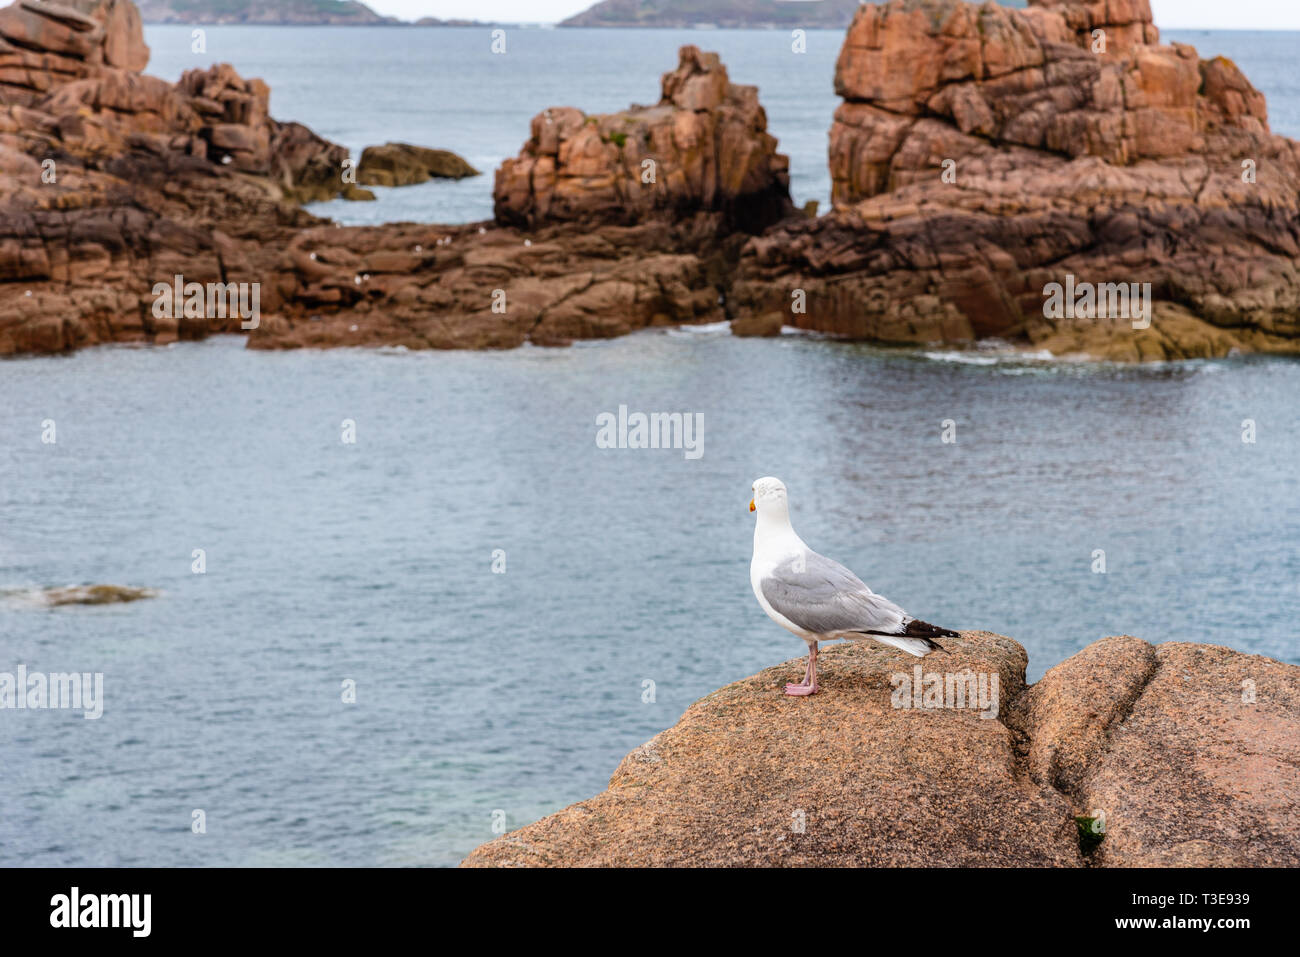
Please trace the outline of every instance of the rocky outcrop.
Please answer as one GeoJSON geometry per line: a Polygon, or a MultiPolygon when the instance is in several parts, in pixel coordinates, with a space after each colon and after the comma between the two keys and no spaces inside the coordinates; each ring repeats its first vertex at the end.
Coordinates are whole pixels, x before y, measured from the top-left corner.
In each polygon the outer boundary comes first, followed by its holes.
{"type": "MultiPolygon", "coordinates": [[[[335,228],[292,204],[337,196],[368,198],[368,192],[343,180],[345,151],[298,124],[277,122],[268,115],[268,88],[224,65],[188,72],[177,85],[104,63],[107,47],[143,51],[138,19],[123,15],[126,0],[86,0],[87,16],[25,3],[9,31],[55,45],[63,54],[24,48],[11,54],[32,69],[0,72],[0,168],[8,174],[0,183],[0,354],[61,351],[104,342],[164,342],[248,330],[253,349],[401,344],[410,348],[500,348],[620,335],[647,325],[726,319],[724,292],[746,236],[743,224],[769,221],[790,211],[784,157],[777,155],[753,88],[731,85],[715,55],[684,47],[678,69],[666,76],[661,106],[603,118],[629,132],[600,145],[593,160],[584,129],[533,141],[497,180],[519,186],[497,197],[505,222],[452,226],[397,224],[365,228],[335,228]],[[652,148],[661,179],[626,209],[609,203],[613,178],[632,171],[631,149],[652,148]],[[258,289],[260,309],[255,319],[207,306],[204,294],[220,303],[236,286],[258,289]],[[549,187],[535,171],[547,164],[551,147],[561,170],[549,187]],[[174,303],[177,276],[200,291],[174,303]],[[592,177],[579,173],[588,159],[596,163],[592,177]]],[[[397,143],[367,150],[359,167],[359,182],[391,184],[476,173],[456,155],[397,143]]]]}
{"type": "Polygon", "coordinates": [[[0,103],[31,106],[60,84],[117,70],[139,73],[147,63],[149,52],[144,40],[138,10],[127,0],[67,0],[63,3],[47,3],[36,0],[20,0],[0,10],[0,103]]]}
{"type": "Polygon", "coordinates": [[[683,46],[677,68],[664,77],[661,104],[594,118],[568,108],[550,109],[532,120],[533,135],[518,158],[503,164],[496,177],[497,223],[448,226],[398,224],[371,228],[317,228],[298,235],[280,262],[275,299],[284,305],[249,337],[252,349],[391,344],[415,348],[509,348],[528,342],[545,345],[621,335],[642,327],[726,319],[725,292],[748,232],[792,213],[785,158],[777,153],[754,88],[731,85],[717,55],[683,46]],[[653,183],[641,184],[646,161],[654,170],[653,183]]]}
{"type": "MultiPolygon", "coordinates": [[[[837,64],[836,90],[845,100],[836,115],[830,152],[836,205],[847,206],[913,183],[934,187],[937,155],[956,160],[990,156],[996,147],[1022,148],[1068,159],[1096,157],[1113,166],[1130,166],[1145,160],[1203,154],[1212,146],[1255,156],[1268,127],[1264,100],[1227,59],[1201,63],[1190,46],[1143,46],[1141,28],[1147,28],[1153,45],[1157,36],[1146,0],[1112,4],[1111,15],[1136,20],[1116,26],[1091,18],[1087,11],[1107,4],[1040,6],[1022,14],[991,3],[979,7],[954,0],[897,0],[885,6],[863,8],[848,33],[837,64]],[[1070,21],[1077,18],[1104,34],[1096,46],[1076,45],[1070,21]],[[1138,28],[1137,41],[1126,30],[1138,28]]],[[[1009,153],[1027,177],[1036,154],[1009,153]]],[[[1240,180],[1239,163],[1232,176],[1240,180]]]]}
{"type": "Polygon", "coordinates": [[[259,79],[243,80],[230,65],[220,64],[205,71],[193,70],[183,75],[177,88],[201,119],[198,135],[204,142],[206,158],[240,172],[267,178],[280,187],[283,200],[302,202],[334,196],[340,191],[342,166],[348,155],[346,148],[325,141],[300,123],[278,123],[269,116],[269,87],[259,79]]]}
{"type": "Polygon", "coordinates": [[[357,166],[357,181],[362,185],[391,187],[423,183],[435,178],[460,179],[481,174],[459,155],[447,150],[426,148],[402,143],[389,143],[364,149],[357,166]]]}
{"type": "Polygon", "coordinates": [[[1226,58],[1202,62],[1190,46],[1160,46],[1146,0],[1089,3],[1036,0],[1026,12],[949,0],[897,0],[859,8],[837,63],[836,89],[845,98],[834,119],[830,151],[835,211],[815,222],[790,221],[754,240],[746,251],[732,301],[741,313],[785,312],[791,325],[891,343],[960,343],[1001,336],[1043,348],[1123,359],[1183,358],[1240,351],[1300,351],[1300,145],[1269,132],[1264,99],[1226,58]],[[1048,287],[1150,282],[1151,314],[1137,317],[1122,308],[1047,309],[1048,287]],[[806,313],[790,309],[794,289],[803,290],[806,313]]]}
{"type": "Polygon", "coordinates": [[[300,124],[276,122],[267,112],[269,90],[260,80],[244,80],[227,64],[189,72],[175,85],[140,73],[149,58],[137,10],[126,0],[72,0],[67,4],[21,1],[0,11],[0,233],[0,356],[24,352],[55,352],[98,343],[127,341],[166,342],[240,328],[240,319],[225,314],[156,309],[155,286],[183,275],[185,282],[266,284],[261,308],[278,308],[268,279],[293,235],[318,221],[290,203],[339,193],[345,149],[322,139],[300,124]]]}
{"type": "Polygon", "coordinates": [[[532,120],[531,137],[518,158],[506,161],[497,172],[494,195],[496,217],[501,223],[529,227],[558,222],[637,223],[658,219],[670,221],[702,211],[719,213],[728,227],[757,232],[791,213],[787,157],[776,152],[776,139],[766,132],[766,118],[755,87],[732,84],[717,54],[683,46],[678,67],[663,76],[661,101],[654,107],[636,107],[611,115],[589,115],[570,107],[548,109],[532,120]]]}
{"type": "Polygon", "coordinates": [[[409,348],[512,348],[522,344],[563,345],[575,339],[610,338],[647,326],[724,319],[718,289],[728,268],[721,256],[681,251],[699,246],[683,226],[651,223],[629,227],[610,226],[580,231],[565,225],[524,233],[510,227],[413,225],[308,229],[293,240],[280,266],[276,299],[285,303],[279,314],[267,317],[250,338],[249,347],[267,349],[348,345],[400,345],[409,348]]]}
{"type": "Polygon", "coordinates": [[[867,642],[827,647],[822,656],[823,691],[813,698],[793,699],[780,693],[784,683],[803,672],[800,658],[716,691],[690,707],[677,724],[628,755],[615,771],[608,790],[477,848],[463,866],[1296,866],[1300,859],[1300,667],[1213,646],[1177,643],[1154,646],[1130,636],[1098,641],[1025,687],[1025,650],[1009,638],[965,631],[944,654],[918,660],[867,642]],[[998,691],[996,715],[976,699],[956,697],[966,674],[998,691]]]}
{"type": "MultiPolygon", "coordinates": [[[[1036,0],[1027,11],[948,0],[900,0],[860,8],[845,39],[834,81],[843,98],[829,138],[835,208],[821,219],[794,211],[789,199],[787,158],[778,153],[755,88],[733,84],[716,55],[685,46],[655,105],[601,116],[557,106],[534,117],[529,141],[496,172],[494,224],[333,228],[293,204],[335,197],[374,198],[342,176],[346,151],[299,125],[270,118],[267,87],[223,65],[188,73],[175,85],[140,74],[148,53],[130,0],[73,0],[68,6],[19,0],[0,19],[0,356],[117,341],[162,342],[251,327],[253,348],[401,343],[410,347],[500,347],[620,334],[647,325],[727,318],[742,335],[775,335],[783,325],[897,344],[966,343],[992,336],[1050,351],[1131,360],[1300,351],[1300,145],[1269,133],[1264,99],[1229,60],[1201,61],[1189,46],[1161,46],[1146,0],[1036,0]],[[152,289],[179,276],[201,284],[259,284],[261,315],[251,326],[202,310],[157,313],[152,289]]],[[[363,156],[360,181],[386,185],[471,171],[455,154],[387,143],[363,156]]]]}
{"type": "MultiPolygon", "coordinates": [[[[1077,42],[1090,48],[1097,44],[1097,31],[1104,31],[1107,51],[1111,53],[1123,53],[1137,46],[1158,44],[1159,34],[1153,23],[1149,0],[1029,0],[1031,18],[1036,16],[1036,10],[1049,10],[1063,18],[1067,29],[1073,33],[1077,42]]],[[[1044,26],[1055,33],[1060,29],[1055,20],[1044,21],[1044,26]]]]}

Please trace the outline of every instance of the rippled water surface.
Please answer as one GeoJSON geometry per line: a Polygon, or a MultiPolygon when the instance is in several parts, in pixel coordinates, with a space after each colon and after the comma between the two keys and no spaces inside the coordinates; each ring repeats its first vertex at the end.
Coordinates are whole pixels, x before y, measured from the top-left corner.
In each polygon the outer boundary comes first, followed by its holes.
{"type": "Polygon", "coordinates": [[[43,609],[15,594],[0,600],[0,670],[103,672],[106,704],[99,721],[60,711],[0,711],[0,861],[58,864],[452,864],[491,833],[494,810],[513,827],[601,790],[619,759],[716,687],[801,653],[804,646],[765,618],[748,588],[750,481],[770,472],[790,485],[795,526],[814,547],[849,564],[877,589],[934,622],[1011,634],[1029,648],[1031,677],[1104,634],[1213,642],[1296,662],[1300,597],[1300,363],[1262,359],[1135,368],[889,352],[800,336],[760,341],[679,329],[560,350],[525,348],[506,353],[249,352],[233,337],[160,349],[108,348],[0,364],[0,589],[103,582],[160,588],[160,597],[125,605],[43,609]],[[689,461],[681,451],[597,449],[596,415],[618,409],[703,413],[703,457],[689,461]],[[207,835],[189,833],[193,809],[207,812],[207,835]],[[191,573],[193,549],[206,550],[207,574],[191,573]],[[957,443],[940,442],[942,420],[956,421],[957,443]],[[341,704],[343,680],[356,681],[357,704],[341,704]],[[1094,550],[1106,550],[1107,575],[1091,572],[1094,550]],[[57,444],[39,441],[44,420],[56,422],[57,444]],[[1257,422],[1258,442],[1243,444],[1241,423],[1257,422]],[[344,419],[356,422],[356,444],[340,440],[344,419]],[[505,574],[491,571],[497,549],[504,550],[505,574]]]}

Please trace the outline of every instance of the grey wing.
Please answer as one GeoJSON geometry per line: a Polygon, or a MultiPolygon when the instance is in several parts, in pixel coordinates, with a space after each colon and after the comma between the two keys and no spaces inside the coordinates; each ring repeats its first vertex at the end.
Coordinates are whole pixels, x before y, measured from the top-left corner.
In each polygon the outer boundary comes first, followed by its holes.
{"type": "Polygon", "coordinates": [[[903,633],[908,616],[902,609],[887,599],[874,593],[848,569],[836,562],[809,550],[802,561],[794,559],[779,566],[760,582],[762,593],[772,608],[796,625],[812,633],[825,635],[847,632],[879,632],[894,634],[903,633]]]}

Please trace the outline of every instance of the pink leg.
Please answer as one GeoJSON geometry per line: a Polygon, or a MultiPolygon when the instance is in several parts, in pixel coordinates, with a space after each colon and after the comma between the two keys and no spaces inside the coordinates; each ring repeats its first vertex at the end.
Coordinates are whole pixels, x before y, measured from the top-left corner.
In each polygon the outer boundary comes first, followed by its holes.
{"type": "Polygon", "coordinates": [[[809,657],[803,681],[799,684],[789,683],[785,686],[785,694],[792,696],[806,696],[814,694],[818,691],[816,675],[817,642],[809,644],[809,657]]]}

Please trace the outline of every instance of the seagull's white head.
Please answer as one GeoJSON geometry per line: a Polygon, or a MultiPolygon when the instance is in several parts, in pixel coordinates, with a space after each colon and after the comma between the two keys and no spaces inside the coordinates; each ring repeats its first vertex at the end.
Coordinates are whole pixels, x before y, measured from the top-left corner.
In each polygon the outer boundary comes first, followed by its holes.
{"type": "Polygon", "coordinates": [[[788,515],[788,505],[787,490],[783,482],[774,477],[763,477],[755,481],[752,487],[753,497],[750,503],[750,512],[758,511],[761,516],[765,514],[782,515],[788,515]]]}

